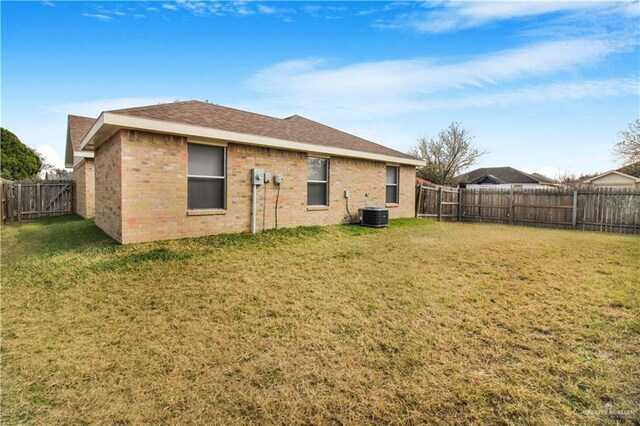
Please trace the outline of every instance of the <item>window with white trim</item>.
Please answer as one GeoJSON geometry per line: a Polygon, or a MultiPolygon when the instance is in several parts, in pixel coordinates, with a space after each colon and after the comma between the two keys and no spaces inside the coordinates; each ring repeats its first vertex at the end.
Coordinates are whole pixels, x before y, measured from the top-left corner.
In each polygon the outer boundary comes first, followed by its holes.
{"type": "Polygon", "coordinates": [[[328,192],[329,170],[329,158],[313,157],[308,157],[308,168],[307,191],[307,206],[328,206],[328,192]]]}
{"type": "Polygon", "coordinates": [[[209,209],[225,209],[226,178],[225,147],[188,143],[188,210],[209,209]]]}
{"type": "Polygon", "coordinates": [[[399,166],[389,166],[389,164],[386,168],[386,204],[399,204],[399,166]]]}

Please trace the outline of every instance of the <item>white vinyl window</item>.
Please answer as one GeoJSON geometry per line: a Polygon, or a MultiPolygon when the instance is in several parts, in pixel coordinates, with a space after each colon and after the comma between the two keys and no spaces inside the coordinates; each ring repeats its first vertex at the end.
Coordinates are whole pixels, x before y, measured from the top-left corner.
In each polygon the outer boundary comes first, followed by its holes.
{"type": "Polygon", "coordinates": [[[188,210],[207,209],[224,209],[226,198],[226,180],[225,171],[226,169],[225,148],[223,147],[189,143],[188,146],[188,210]]]}
{"type": "Polygon", "coordinates": [[[329,170],[329,159],[317,157],[308,157],[308,168],[307,191],[307,206],[328,206],[328,192],[329,170]]]}
{"type": "Polygon", "coordinates": [[[395,166],[386,166],[386,204],[399,204],[399,167],[395,166]]]}

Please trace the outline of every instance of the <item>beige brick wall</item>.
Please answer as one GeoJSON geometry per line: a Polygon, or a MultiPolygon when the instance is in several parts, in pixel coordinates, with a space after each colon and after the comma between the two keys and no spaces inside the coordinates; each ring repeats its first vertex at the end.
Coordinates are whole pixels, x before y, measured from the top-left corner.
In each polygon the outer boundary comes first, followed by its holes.
{"type": "Polygon", "coordinates": [[[73,170],[73,178],[75,182],[76,190],[76,213],[85,218],[92,218],[95,214],[95,173],[94,160],[86,158],[82,160],[73,170]]]}
{"type": "Polygon", "coordinates": [[[122,236],[122,150],[120,132],[114,135],[106,142],[98,147],[94,154],[95,178],[95,224],[109,235],[120,242],[124,242],[122,236]]]}
{"type": "MultiPolygon", "coordinates": [[[[344,190],[350,190],[349,208],[354,218],[358,208],[367,205],[384,205],[386,168],[385,163],[336,157],[330,159],[329,209],[309,211],[306,204],[307,194],[307,154],[303,153],[231,143],[227,146],[227,207],[223,214],[207,215],[187,215],[187,140],[178,137],[168,140],[162,135],[138,132],[138,140],[131,141],[123,131],[122,143],[122,228],[119,241],[127,243],[208,235],[222,233],[250,231],[251,193],[250,172],[253,167],[263,168],[275,175],[279,174],[283,176],[278,205],[278,227],[337,224],[349,221],[344,190]]],[[[402,166],[400,181],[400,204],[389,209],[391,218],[414,216],[414,197],[415,167],[402,166]]],[[[271,183],[258,188],[257,228],[261,230],[275,227],[275,205],[277,190],[271,183]]],[[[97,188],[101,186],[100,180],[108,177],[99,173],[98,159],[100,155],[96,153],[97,188]]],[[[110,229],[105,232],[112,236],[119,235],[110,229]]],[[[96,223],[102,227],[98,220],[100,205],[96,213],[96,223]]],[[[113,202],[116,197],[112,197],[104,201],[113,202]]],[[[97,192],[97,204],[102,201],[97,192]]],[[[111,155],[112,148],[103,152],[111,155]]]]}

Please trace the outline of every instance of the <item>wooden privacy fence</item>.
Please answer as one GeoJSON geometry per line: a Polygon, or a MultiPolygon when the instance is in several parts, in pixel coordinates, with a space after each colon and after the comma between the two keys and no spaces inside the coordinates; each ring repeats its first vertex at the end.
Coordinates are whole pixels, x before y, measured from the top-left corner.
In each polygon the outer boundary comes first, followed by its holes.
{"type": "Polygon", "coordinates": [[[640,189],[624,188],[604,188],[572,190],[551,188],[529,189],[461,189],[455,188],[418,186],[417,190],[416,203],[416,216],[446,220],[470,222],[483,222],[558,228],[590,230],[625,233],[640,233],[640,189]]]}
{"type": "Polygon", "coordinates": [[[37,182],[2,180],[2,224],[34,219],[46,216],[68,214],[74,212],[73,199],[74,182],[65,180],[37,182]]]}

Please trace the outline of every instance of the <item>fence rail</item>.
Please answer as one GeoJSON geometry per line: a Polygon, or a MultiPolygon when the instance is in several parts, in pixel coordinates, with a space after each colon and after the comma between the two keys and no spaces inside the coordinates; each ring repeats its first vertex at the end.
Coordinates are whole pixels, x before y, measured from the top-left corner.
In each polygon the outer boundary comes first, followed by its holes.
{"type": "Polygon", "coordinates": [[[74,209],[73,201],[74,181],[51,181],[39,182],[2,180],[1,194],[2,198],[2,224],[35,219],[42,217],[72,213],[74,209]]]}
{"type": "Polygon", "coordinates": [[[558,189],[462,189],[454,188],[418,186],[416,197],[416,217],[422,217],[467,222],[483,222],[558,228],[590,230],[625,233],[640,233],[640,189],[624,188],[605,188],[570,190],[558,189]]]}

